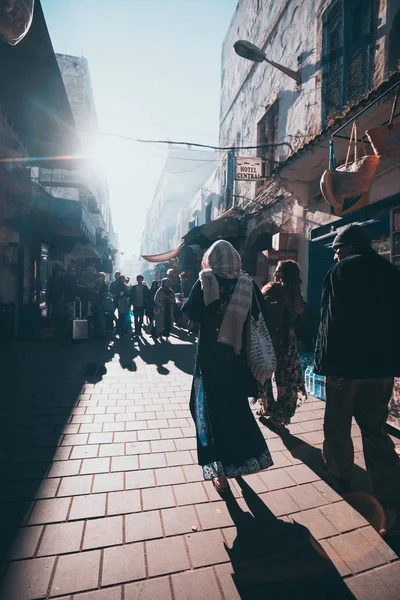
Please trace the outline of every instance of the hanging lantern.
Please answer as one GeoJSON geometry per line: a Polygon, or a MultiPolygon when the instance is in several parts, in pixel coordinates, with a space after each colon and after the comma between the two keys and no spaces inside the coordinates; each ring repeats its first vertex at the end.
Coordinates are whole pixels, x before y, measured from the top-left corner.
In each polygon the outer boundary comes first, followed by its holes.
{"type": "Polygon", "coordinates": [[[14,46],[20,42],[25,36],[29,30],[32,23],[34,8],[34,0],[0,0],[0,40],[14,46]]]}

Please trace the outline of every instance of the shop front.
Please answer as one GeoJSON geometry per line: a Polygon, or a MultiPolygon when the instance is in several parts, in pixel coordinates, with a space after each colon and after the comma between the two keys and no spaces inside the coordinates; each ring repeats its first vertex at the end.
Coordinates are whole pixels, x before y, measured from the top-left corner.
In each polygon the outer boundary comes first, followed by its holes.
{"type": "MultiPolygon", "coordinates": [[[[322,282],[325,275],[334,264],[334,255],[331,247],[334,238],[340,228],[352,223],[356,223],[362,226],[365,230],[372,242],[372,246],[380,255],[393,262],[397,260],[400,267],[400,262],[396,256],[396,251],[400,256],[400,246],[399,241],[395,244],[396,236],[394,231],[392,235],[392,225],[393,215],[397,214],[400,206],[400,193],[348,214],[342,218],[315,228],[310,232],[309,261],[308,301],[313,310],[319,311],[321,296],[322,282]]],[[[397,226],[399,225],[397,218],[397,226]]]]}
{"type": "Polygon", "coordinates": [[[0,80],[8,84],[0,86],[0,304],[0,340],[14,339],[21,328],[27,331],[32,323],[32,336],[36,337],[40,331],[41,315],[47,311],[47,286],[53,249],[58,248],[53,236],[47,236],[48,215],[34,223],[30,214],[33,198],[31,168],[36,166],[73,169],[75,161],[69,158],[80,155],[79,143],[71,108],[48,31],[40,2],[36,2],[31,26],[22,42],[15,45],[0,42],[0,80]],[[59,157],[69,157],[65,162],[59,157]],[[27,317],[24,323],[22,312],[27,317]]]}
{"type": "Polygon", "coordinates": [[[101,255],[96,249],[96,227],[84,206],[79,202],[54,197],[34,187],[30,203],[25,206],[20,217],[19,231],[18,262],[19,293],[18,302],[18,337],[38,339],[42,333],[43,318],[52,316],[49,288],[57,270],[65,275],[69,265],[74,265],[74,269],[81,262],[83,271],[91,261],[99,261],[101,255]]]}
{"type": "Polygon", "coordinates": [[[37,251],[37,253],[32,262],[32,299],[35,305],[40,309],[42,316],[46,316],[48,307],[47,302],[47,285],[50,274],[49,267],[50,249],[47,244],[41,243],[37,251]]]}

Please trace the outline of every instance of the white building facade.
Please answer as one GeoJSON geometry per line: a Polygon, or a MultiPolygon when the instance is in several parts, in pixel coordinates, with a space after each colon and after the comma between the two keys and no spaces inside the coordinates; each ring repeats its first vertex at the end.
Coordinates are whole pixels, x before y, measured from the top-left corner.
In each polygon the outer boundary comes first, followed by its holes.
{"type": "Polygon", "coordinates": [[[141,255],[147,255],[158,254],[170,250],[181,243],[181,237],[188,231],[190,218],[190,203],[196,193],[207,180],[214,171],[218,162],[218,157],[215,152],[201,151],[184,148],[170,147],[165,165],[156,189],[151,206],[148,212],[141,242],[141,255]]]}
{"type": "MultiPolygon", "coordinates": [[[[395,83],[398,73],[400,50],[395,32],[399,24],[400,0],[239,0],[222,48],[220,123],[220,146],[232,146],[231,150],[220,153],[220,182],[225,211],[233,207],[244,208],[242,252],[246,268],[256,276],[257,253],[269,250],[273,262],[285,257],[296,258],[302,267],[305,296],[309,290],[309,256],[311,231],[322,224],[350,219],[351,210],[335,216],[321,194],[320,179],[328,164],[330,135],[395,83]],[[233,49],[234,43],[240,39],[249,41],[265,51],[267,59],[297,72],[299,83],[267,62],[253,63],[238,56],[233,49]],[[263,159],[265,167],[265,179],[261,181],[235,181],[235,158],[239,156],[257,156],[263,159]],[[272,247],[272,236],[280,231],[292,234],[292,248],[282,246],[275,252],[272,247]]],[[[400,193],[399,162],[382,161],[369,198],[369,205],[400,193]]],[[[362,136],[368,127],[380,125],[389,119],[393,97],[391,93],[365,111],[358,121],[362,136]]],[[[339,163],[345,159],[351,122],[340,135],[335,140],[336,159],[339,163]]]]}
{"type": "Polygon", "coordinates": [[[38,175],[39,181],[53,196],[81,201],[89,211],[97,227],[113,239],[113,232],[107,180],[96,158],[99,139],[99,129],[96,108],[87,58],[61,54],[56,54],[58,64],[72,111],[80,141],[81,157],[75,161],[76,169],[67,170],[59,169],[39,169],[38,175]]]}

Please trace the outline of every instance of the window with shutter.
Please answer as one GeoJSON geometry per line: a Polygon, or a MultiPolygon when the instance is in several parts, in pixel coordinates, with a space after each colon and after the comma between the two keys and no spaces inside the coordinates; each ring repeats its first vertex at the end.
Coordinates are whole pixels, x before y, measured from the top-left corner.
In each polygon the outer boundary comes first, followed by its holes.
{"type": "Polygon", "coordinates": [[[393,22],[389,37],[389,48],[388,63],[389,71],[395,71],[400,70],[400,10],[399,10],[395,16],[393,22]]]}
{"type": "Polygon", "coordinates": [[[323,82],[324,112],[325,120],[329,120],[332,116],[340,111],[343,105],[343,64],[344,42],[344,31],[343,8],[342,0],[338,0],[331,5],[325,13],[324,18],[324,41],[323,82]]]}
{"type": "Polygon", "coordinates": [[[323,66],[323,110],[325,122],[339,113],[347,104],[358,102],[369,90],[373,62],[372,57],[374,16],[376,0],[337,0],[332,3],[324,14],[323,21],[323,45],[324,49],[323,66]]]}
{"type": "Polygon", "coordinates": [[[347,103],[356,102],[360,100],[365,94],[369,87],[370,79],[370,60],[372,36],[372,2],[363,0],[354,3],[349,9],[347,30],[349,39],[348,40],[347,91],[347,103]]]}
{"type": "Polygon", "coordinates": [[[269,108],[257,125],[257,145],[259,146],[257,150],[257,155],[265,159],[267,163],[267,169],[266,174],[268,177],[275,167],[275,165],[279,160],[278,150],[277,146],[279,139],[279,99],[277,99],[269,108]]]}

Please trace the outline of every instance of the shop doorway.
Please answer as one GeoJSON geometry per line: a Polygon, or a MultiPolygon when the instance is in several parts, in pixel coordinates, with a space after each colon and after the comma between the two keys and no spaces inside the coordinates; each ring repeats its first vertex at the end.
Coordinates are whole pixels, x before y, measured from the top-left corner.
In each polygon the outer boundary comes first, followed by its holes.
{"type": "Polygon", "coordinates": [[[33,298],[34,302],[38,307],[41,310],[42,316],[46,316],[47,312],[47,290],[49,275],[49,247],[45,244],[40,244],[40,251],[33,262],[33,298]]]}

